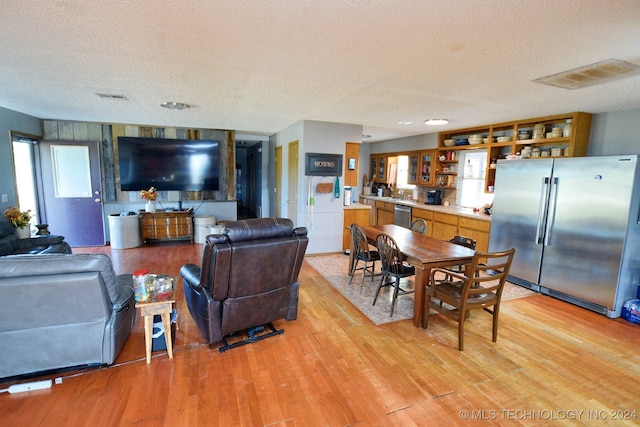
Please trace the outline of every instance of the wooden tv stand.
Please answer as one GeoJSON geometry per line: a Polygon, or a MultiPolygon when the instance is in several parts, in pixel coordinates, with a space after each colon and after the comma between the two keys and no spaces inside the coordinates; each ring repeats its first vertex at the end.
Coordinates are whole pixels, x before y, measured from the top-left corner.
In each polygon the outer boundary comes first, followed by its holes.
{"type": "Polygon", "coordinates": [[[189,239],[193,244],[193,220],[192,211],[142,212],[140,214],[140,224],[142,241],[146,244],[149,239],[162,240],[166,240],[189,239]]]}

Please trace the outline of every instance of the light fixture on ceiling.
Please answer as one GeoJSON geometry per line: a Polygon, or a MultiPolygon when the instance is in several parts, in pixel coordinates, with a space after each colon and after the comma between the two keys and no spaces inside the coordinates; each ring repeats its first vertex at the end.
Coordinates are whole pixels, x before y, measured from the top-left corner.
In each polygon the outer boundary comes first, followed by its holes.
{"type": "Polygon", "coordinates": [[[190,108],[189,104],[178,102],[164,102],[160,105],[164,108],[170,109],[173,110],[186,110],[190,108]]]}
{"type": "Polygon", "coordinates": [[[635,64],[615,59],[609,59],[555,74],[533,80],[534,82],[572,90],[609,82],[629,77],[635,76],[640,74],[640,66],[635,64]]]}
{"type": "Polygon", "coordinates": [[[95,93],[98,97],[105,99],[122,100],[128,100],[128,98],[126,96],[119,94],[96,93],[95,93]]]}
{"type": "Polygon", "coordinates": [[[444,125],[448,123],[449,122],[448,119],[436,118],[431,119],[425,120],[425,124],[428,125],[444,125]]]}
{"type": "Polygon", "coordinates": [[[401,120],[403,121],[399,121],[398,124],[403,125],[409,125],[414,123],[411,121],[405,120],[401,120]]]}
{"type": "Polygon", "coordinates": [[[362,137],[363,139],[367,139],[372,138],[372,135],[367,134],[363,134],[362,137]]]}

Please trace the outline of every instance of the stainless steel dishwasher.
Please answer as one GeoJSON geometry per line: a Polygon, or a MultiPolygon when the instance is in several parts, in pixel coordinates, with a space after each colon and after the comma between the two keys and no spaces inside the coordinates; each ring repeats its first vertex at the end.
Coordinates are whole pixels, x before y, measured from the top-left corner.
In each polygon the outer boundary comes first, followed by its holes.
{"type": "Polygon", "coordinates": [[[394,224],[407,228],[410,228],[411,224],[411,207],[399,204],[394,204],[394,224]]]}

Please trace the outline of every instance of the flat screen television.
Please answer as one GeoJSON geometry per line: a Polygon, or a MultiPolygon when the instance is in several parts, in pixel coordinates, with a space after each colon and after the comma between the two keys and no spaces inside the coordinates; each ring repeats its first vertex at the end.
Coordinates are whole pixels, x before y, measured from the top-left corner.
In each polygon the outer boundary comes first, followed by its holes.
{"type": "Polygon", "coordinates": [[[190,140],[126,137],[118,137],[118,155],[120,175],[120,185],[122,191],[138,191],[152,186],[161,191],[214,191],[219,190],[219,142],[210,140],[190,140]]]}

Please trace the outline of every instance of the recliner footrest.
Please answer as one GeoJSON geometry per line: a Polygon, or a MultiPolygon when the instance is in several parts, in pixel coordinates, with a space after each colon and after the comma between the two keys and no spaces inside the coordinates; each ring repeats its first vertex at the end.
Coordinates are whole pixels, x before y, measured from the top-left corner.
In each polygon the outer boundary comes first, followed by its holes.
{"type": "Polygon", "coordinates": [[[277,335],[282,335],[285,331],[282,329],[276,329],[271,322],[264,325],[260,325],[246,330],[247,338],[243,340],[230,343],[226,340],[230,335],[223,337],[222,341],[223,345],[217,349],[222,353],[227,350],[238,347],[243,345],[252,343],[277,335]],[[261,333],[265,331],[265,325],[272,331],[262,334],[261,333]]]}

